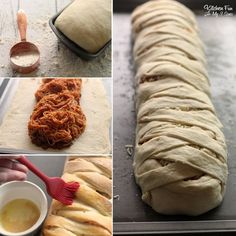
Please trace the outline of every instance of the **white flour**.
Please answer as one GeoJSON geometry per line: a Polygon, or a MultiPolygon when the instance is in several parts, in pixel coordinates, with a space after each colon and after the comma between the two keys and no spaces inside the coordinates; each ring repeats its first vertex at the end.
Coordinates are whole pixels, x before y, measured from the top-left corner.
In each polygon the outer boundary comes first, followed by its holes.
{"type": "Polygon", "coordinates": [[[11,61],[15,64],[19,66],[26,67],[31,66],[38,60],[39,56],[40,55],[36,52],[22,52],[22,53],[15,55],[11,57],[11,61]]]}

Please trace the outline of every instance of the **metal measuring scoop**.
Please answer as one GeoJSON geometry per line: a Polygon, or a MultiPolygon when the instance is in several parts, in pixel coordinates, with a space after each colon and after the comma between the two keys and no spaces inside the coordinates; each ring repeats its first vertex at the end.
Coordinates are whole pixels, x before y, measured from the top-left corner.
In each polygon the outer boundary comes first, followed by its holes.
{"type": "Polygon", "coordinates": [[[10,61],[12,68],[16,71],[20,73],[26,74],[31,72],[35,70],[39,66],[40,54],[38,47],[34,44],[30,42],[26,41],[27,20],[26,14],[23,10],[19,10],[17,14],[17,21],[21,42],[18,43],[13,46],[10,51],[10,61]]]}

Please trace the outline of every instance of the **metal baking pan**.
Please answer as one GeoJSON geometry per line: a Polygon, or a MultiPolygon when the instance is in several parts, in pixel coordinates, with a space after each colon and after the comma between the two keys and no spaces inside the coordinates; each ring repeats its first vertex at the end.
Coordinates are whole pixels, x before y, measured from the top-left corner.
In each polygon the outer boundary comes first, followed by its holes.
{"type": "Polygon", "coordinates": [[[108,41],[100,50],[95,53],[91,53],[87,51],[78,45],[76,44],[66,36],[58,29],[56,28],[55,23],[56,20],[59,15],[63,12],[65,8],[67,8],[70,4],[56,14],[49,20],[49,24],[51,28],[60,41],[66,46],[73,52],[83,59],[85,60],[89,60],[93,59],[97,57],[104,52],[105,49],[111,44],[111,40],[108,41]]]}
{"type": "Polygon", "coordinates": [[[9,103],[9,102],[14,94],[17,83],[14,82],[17,82],[11,79],[7,79],[1,78],[0,81],[0,123],[1,123],[5,113],[8,107],[9,103]]]}
{"type": "MultiPolygon", "coordinates": [[[[64,168],[67,157],[66,155],[57,156],[49,155],[40,155],[36,154],[38,155],[29,155],[27,156],[29,160],[48,176],[51,177],[57,177],[55,176],[61,177],[63,173],[64,168]]],[[[29,171],[27,180],[34,183],[35,184],[41,188],[44,192],[47,198],[48,202],[48,208],[50,208],[51,203],[52,199],[47,193],[45,185],[36,175],[29,171]]],[[[39,229],[35,236],[42,236],[41,231],[41,229],[39,229]]],[[[82,155],[81,157],[92,157],[90,156],[82,155]]],[[[99,155],[99,157],[106,156],[108,155],[99,155]]],[[[76,157],[80,157],[77,154],[76,157]]],[[[72,156],[74,155],[69,155],[72,156]]]]}
{"type": "MultiPolygon", "coordinates": [[[[5,79],[1,78],[0,81],[0,105],[1,107],[4,102],[4,98],[6,97],[7,90],[8,91],[10,86],[9,85],[9,79],[5,79]]],[[[0,113],[0,123],[2,120],[1,114],[0,113]]]]}
{"type": "MultiPolygon", "coordinates": [[[[228,158],[229,174],[228,178],[227,189],[223,203],[217,208],[203,215],[196,217],[172,216],[164,216],[155,212],[141,200],[141,193],[139,188],[135,183],[132,166],[133,160],[133,154],[130,145],[134,145],[136,120],[135,109],[134,67],[132,60],[132,53],[130,17],[130,13],[114,13],[114,43],[113,60],[117,63],[114,63],[114,87],[113,110],[114,122],[113,126],[114,134],[113,138],[114,172],[113,170],[114,180],[113,199],[114,235],[129,235],[162,234],[203,233],[205,234],[209,232],[236,232],[236,147],[236,67],[234,66],[236,55],[235,39],[236,35],[235,24],[235,17],[220,17],[197,15],[199,26],[201,33],[201,37],[206,46],[206,55],[208,63],[209,78],[211,83],[212,99],[218,115],[224,126],[224,131],[228,148],[228,158]]],[[[118,0],[115,0],[114,5],[119,5],[118,0]]]]}
{"type": "Polygon", "coordinates": [[[7,87],[9,80],[9,79],[4,80],[2,77],[0,80],[0,96],[1,98],[4,92],[5,92],[5,88],[7,87]]]}

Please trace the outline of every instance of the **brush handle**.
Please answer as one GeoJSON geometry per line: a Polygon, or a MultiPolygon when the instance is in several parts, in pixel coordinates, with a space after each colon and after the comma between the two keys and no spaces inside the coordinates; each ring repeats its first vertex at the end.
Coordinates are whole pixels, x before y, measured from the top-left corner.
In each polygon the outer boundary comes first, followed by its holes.
{"type": "Polygon", "coordinates": [[[26,37],[27,25],[27,18],[25,12],[21,9],[20,9],[17,14],[17,20],[18,28],[21,40],[22,41],[26,41],[26,37]]]}
{"type": "Polygon", "coordinates": [[[24,156],[19,157],[21,158],[17,158],[17,161],[26,166],[35,174],[47,184],[49,180],[49,177],[46,175],[34,165],[24,156]]]}

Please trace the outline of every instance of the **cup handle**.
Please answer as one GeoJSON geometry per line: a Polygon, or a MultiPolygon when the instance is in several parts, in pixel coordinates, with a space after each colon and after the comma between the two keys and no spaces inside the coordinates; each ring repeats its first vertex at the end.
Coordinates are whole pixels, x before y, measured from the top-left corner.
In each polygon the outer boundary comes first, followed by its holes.
{"type": "Polygon", "coordinates": [[[25,12],[21,9],[20,9],[17,14],[17,20],[18,28],[21,40],[22,41],[26,41],[26,37],[27,25],[27,18],[25,12]]]}

